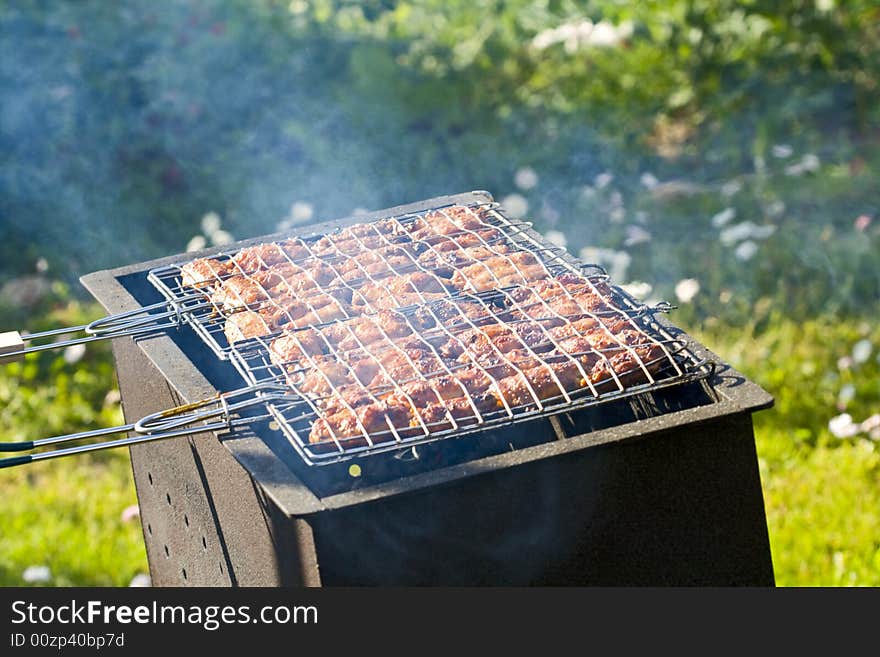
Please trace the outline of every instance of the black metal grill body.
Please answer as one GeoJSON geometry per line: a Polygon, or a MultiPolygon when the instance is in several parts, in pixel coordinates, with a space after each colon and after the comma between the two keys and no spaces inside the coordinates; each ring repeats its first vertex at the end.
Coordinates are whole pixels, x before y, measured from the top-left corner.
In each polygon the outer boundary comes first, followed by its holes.
{"type": "MultiPolygon", "coordinates": [[[[219,437],[210,433],[131,447],[131,455],[151,573],[155,585],[251,585],[716,584],[771,585],[773,574],[751,419],[752,412],[773,404],[768,394],[727,366],[721,366],[708,383],[692,383],[596,407],[425,446],[415,460],[408,454],[370,456],[359,462],[362,476],[352,477],[347,465],[307,467],[282,434],[265,422],[219,437]]],[[[187,326],[168,333],[113,343],[126,420],[239,387],[242,381],[229,363],[219,360],[187,326]]],[[[82,282],[110,312],[119,312],[162,300],[147,278],[149,270],[193,256],[180,256],[87,275],[82,282]]],[[[486,192],[474,192],[376,212],[374,218],[448,204],[492,201],[486,192]]],[[[372,218],[361,216],[309,227],[318,233],[372,218]]],[[[699,357],[714,356],[682,332],[680,336],[699,357]]]]}

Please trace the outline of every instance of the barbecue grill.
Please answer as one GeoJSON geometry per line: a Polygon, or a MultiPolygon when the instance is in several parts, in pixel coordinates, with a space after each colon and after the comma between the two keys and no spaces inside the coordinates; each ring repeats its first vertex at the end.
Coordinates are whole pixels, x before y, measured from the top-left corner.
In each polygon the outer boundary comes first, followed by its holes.
{"type": "MultiPolygon", "coordinates": [[[[497,408],[485,409],[463,388],[469,411],[429,422],[408,395],[414,418],[407,426],[359,427],[354,435],[330,431],[317,442],[309,432],[324,414],[321,399],[298,388],[307,372],[322,372],[323,365],[296,339],[304,359],[295,370],[271,355],[278,327],[266,325],[265,335],[229,337],[227,308],[186,282],[185,255],[84,276],[83,283],[114,316],[85,328],[89,340],[120,336],[113,346],[129,437],[109,444],[130,446],[152,578],[155,584],[346,584],[773,583],[750,413],[773,404],[770,397],[662,317],[669,305],[646,307],[611,285],[603,269],[578,262],[562,249],[545,243],[526,223],[510,220],[485,191],[434,199],[311,227],[313,234],[294,239],[312,257],[320,242],[348,225],[393,226],[398,235],[432,211],[464,206],[478,216],[488,232],[471,231],[488,254],[502,253],[497,239],[528,255],[558,281],[569,275],[591,293],[603,293],[610,304],[587,314],[600,327],[615,321],[641,342],[611,342],[593,357],[605,377],[591,378],[573,355],[547,357],[545,346],[557,353],[559,336],[544,328],[527,357],[542,365],[553,379],[553,395],[537,389],[514,361],[506,360],[526,397],[513,403],[501,392],[497,408]],[[584,384],[573,390],[554,375],[565,364],[579,367],[584,384]],[[628,358],[632,371],[610,365],[628,358]]],[[[430,295],[414,288],[418,299],[412,305],[373,299],[428,345],[430,332],[451,343],[486,332],[485,326],[553,320],[554,308],[526,285],[508,285],[496,276],[484,290],[467,287],[430,295]]],[[[350,328],[355,318],[378,313],[361,291],[382,282],[365,269],[346,281],[345,299],[365,298],[362,306],[337,302],[331,321],[306,303],[318,326],[346,327],[358,350],[368,351],[350,328]]],[[[244,269],[234,255],[246,246],[291,239],[289,235],[265,237],[196,255],[242,279],[254,280],[254,270],[244,269]]],[[[435,270],[413,261],[380,263],[396,274],[438,278],[435,270]]],[[[445,371],[422,375],[420,383],[436,388],[436,377],[462,378],[447,366],[445,371]]],[[[353,352],[337,352],[325,335],[323,350],[345,366],[353,352]]],[[[40,452],[6,460],[6,465],[55,456],[40,452]]],[[[69,441],[71,436],[19,444],[19,449],[69,441]]],[[[261,311],[275,302],[259,282],[261,311]]],[[[59,450],[62,455],[104,447],[92,444],[59,450]]],[[[324,375],[332,397],[345,399],[337,386],[324,375]]],[[[394,245],[376,228],[369,238],[394,245]]],[[[118,428],[74,436],[107,435],[118,428]]],[[[294,257],[280,265],[300,269],[294,257]]],[[[333,257],[324,260],[338,274],[333,257]]]]}

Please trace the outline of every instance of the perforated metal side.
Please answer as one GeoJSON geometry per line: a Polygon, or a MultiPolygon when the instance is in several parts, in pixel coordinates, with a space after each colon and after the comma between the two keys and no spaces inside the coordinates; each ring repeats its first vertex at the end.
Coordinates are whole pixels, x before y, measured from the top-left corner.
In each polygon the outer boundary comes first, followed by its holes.
{"type": "MultiPolygon", "coordinates": [[[[307,524],[287,518],[262,492],[249,475],[212,433],[131,447],[131,458],[151,576],[154,586],[274,586],[288,584],[313,585],[319,583],[315,559],[309,559],[311,534],[307,524]]],[[[135,343],[128,339],[113,343],[124,413],[127,421],[183,402],[135,343]]]]}

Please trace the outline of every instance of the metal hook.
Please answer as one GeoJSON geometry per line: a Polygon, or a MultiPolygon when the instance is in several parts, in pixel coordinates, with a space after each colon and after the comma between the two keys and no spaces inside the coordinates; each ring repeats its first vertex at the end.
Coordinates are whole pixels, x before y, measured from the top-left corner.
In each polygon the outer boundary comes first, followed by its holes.
{"type": "Polygon", "coordinates": [[[0,452],[14,452],[27,451],[49,445],[54,445],[132,431],[138,435],[105,442],[93,443],[38,453],[0,459],[0,469],[53,458],[190,435],[207,431],[233,430],[237,426],[268,418],[269,414],[233,418],[233,412],[281,398],[286,389],[283,385],[273,382],[243,388],[145,416],[136,422],[124,425],[29,441],[0,443],[0,452]],[[195,423],[218,418],[215,422],[195,423]],[[230,401],[238,398],[244,398],[237,401],[230,401]]]}
{"type": "Polygon", "coordinates": [[[27,354],[63,348],[79,344],[120,337],[138,335],[180,326],[191,312],[210,305],[201,294],[191,294],[172,301],[164,301],[117,314],[98,319],[88,324],[34,333],[22,334],[16,331],[0,333],[0,364],[21,360],[27,354]],[[25,346],[29,342],[68,334],[85,333],[84,337],[58,341],[32,346],[25,346]],[[164,308],[164,312],[152,312],[164,308]]]}

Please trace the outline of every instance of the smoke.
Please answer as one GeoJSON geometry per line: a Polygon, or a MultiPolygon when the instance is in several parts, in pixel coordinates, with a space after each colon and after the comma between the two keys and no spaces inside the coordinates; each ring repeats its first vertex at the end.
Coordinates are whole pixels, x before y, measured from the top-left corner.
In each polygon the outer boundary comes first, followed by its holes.
{"type": "Polygon", "coordinates": [[[92,270],[180,252],[199,229],[200,217],[215,211],[236,239],[272,232],[297,202],[311,205],[315,221],[344,215],[356,208],[375,208],[484,187],[498,194],[514,189],[514,172],[530,159],[509,146],[522,142],[523,121],[465,114],[453,92],[455,81],[437,82],[406,75],[396,62],[395,44],[337,38],[333,34],[292,31],[260,3],[180,2],[163,3],[81,3],[44,9],[7,7],[0,16],[0,159],[0,220],[4,228],[3,261],[8,274],[31,271],[37,258],[48,257],[54,271],[76,276],[92,270]]]}
{"type": "MultiPolygon", "coordinates": [[[[415,27],[412,43],[365,29],[348,29],[340,17],[361,11],[350,6],[324,22],[305,18],[311,4],[206,0],[172,0],[164,3],[100,2],[5,6],[0,13],[0,281],[32,271],[40,257],[49,261],[51,275],[73,279],[86,272],[181,252],[201,233],[200,219],[212,211],[221,218],[223,230],[240,239],[273,232],[299,207],[310,207],[312,222],[477,188],[491,191],[544,233],[563,237],[570,253],[606,253],[615,261],[632,260],[622,284],[649,281],[655,295],[670,297],[678,281],[696,279],[706,293],[695,299],[708,312],[726,312],[724,298],[744,298],[749,304],[768,294],[806,307],[823,308],[830,294],[841,302],[876,297],[878,278],[862,233],[851,230],[854,217],[873,216],[875,186],[857,181],[826,211],[805,194],[797,179],[816,178],[835,165],[825,152],[807,150],[814,137],[767,134],[764,118],[744,111],[720,117],[701,145],[692,140],[695,127],[667,112],[651,122],[653,96],[672,84],[663,69],[618,79],[610,67],[598,83],[587,73],[591,56],[604,65],[638,56],[627,40],[658,48],[638,29],[603,47],[568,50],[557,44],[532,52],[525,39],[522,52],[500,38],[488,46],[468,32],[447,58],[415,27]],[[550,74],[543,61],[558,62],[568,72],[546,85],[529,78],[531,69],[550,74]],[[718,232],[742,230],[741,224],[758,228],[746,242],[722,244],[718,232]],[[822,238],[828,216],[848,241],[822,238]],[[736,216],[726,227],[712,225],[718,217],[736,216]],[[810,282],[808,295],[786,293],[810,282]],[[754,267],[772,254],[772,267],[754,267]],[[805,228],[811,247],[803,250],[805,228]]],[[[775,90],[777,86],[757,77],[753,88],[775,90]]]]}

